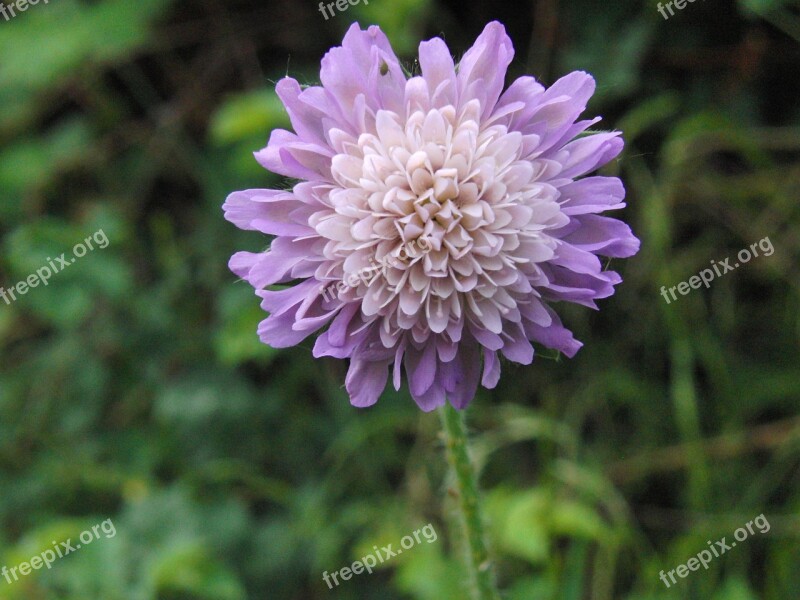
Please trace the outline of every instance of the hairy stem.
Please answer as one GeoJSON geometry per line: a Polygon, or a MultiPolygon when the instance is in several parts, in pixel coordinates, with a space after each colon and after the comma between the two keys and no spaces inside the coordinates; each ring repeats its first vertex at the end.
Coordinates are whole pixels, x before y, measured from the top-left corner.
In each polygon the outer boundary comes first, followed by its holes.
{"type": "Polygon", "coordinates": [[[465,543],[464,553],[470,577],[470,584],[473,600],[499,600],[500,596],[497,590],[486,544],[478,493],[477,477],[470,458],[466,428],[462,414],[447,403],[440,411],[445,438],[447,457],[455,484],[458,498],[459,519],[462,527],[462,538],[465,543]]]}

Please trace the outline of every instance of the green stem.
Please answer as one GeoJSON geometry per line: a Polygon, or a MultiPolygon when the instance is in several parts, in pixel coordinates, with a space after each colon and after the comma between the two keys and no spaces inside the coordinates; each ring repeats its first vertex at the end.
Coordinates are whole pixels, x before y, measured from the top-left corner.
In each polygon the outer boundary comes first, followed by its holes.
{"type": "Polygon", "coordinates": [[[470,575],[472,596],[473,600],[499,600],[500,596],[497,590],[486,544],[482,516],[479,503],[477,477],[470,458],[466,428],[463,415],[448,404],[440,409],[445,439],[448,460],[457,488],[459,515],[463,534],[462,539],[466,541],[465,551],[467,567],[470,575]]]}

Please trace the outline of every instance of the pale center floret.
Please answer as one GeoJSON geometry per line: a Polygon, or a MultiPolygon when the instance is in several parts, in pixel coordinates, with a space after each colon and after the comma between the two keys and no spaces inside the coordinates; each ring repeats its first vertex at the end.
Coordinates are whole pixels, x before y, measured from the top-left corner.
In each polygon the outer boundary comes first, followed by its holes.
{"type": "Polygon", "coordinates": [[[535,264],[552,258],[555,241],[544,231],[567,223],[557,203],[557,190],[537,180],[547,166],[535,160],[521,160],[523,136],[497,123],[480,125],[481,104],[473,99],[459,112],[452,106],[411,113],[405,122],[395,113],[381,109],[376,115],[374,133],[362,133],[357,140],[338,129],[331,132],[331,142],[336,151],[331,170],[335,185],[329,194],[330,210],[315,214],[311,221],[318,233],[329,240],[323,253],[330,260],[317,274],[323,278],[333,276],[345,279],[367,271],[376,273],[370,278],[338,292],[343,300],[361,299],[363,314],[384,317],[383,335],[396,335],[402,330],[430,330],[437,334],[465,317],[496,333],[502,332],[502,318],[519,321],[518,303],[532,290],[526,276],[536,269],[535,264]]]}

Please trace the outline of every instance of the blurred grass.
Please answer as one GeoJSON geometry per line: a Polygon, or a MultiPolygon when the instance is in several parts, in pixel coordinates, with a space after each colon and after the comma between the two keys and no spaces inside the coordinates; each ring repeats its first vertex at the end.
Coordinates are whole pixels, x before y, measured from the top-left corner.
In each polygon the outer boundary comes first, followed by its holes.
{"type": "Polygon", "coordinates": [[[800,553],[799,276],[800,103],[798,13],[789,2],[693,3],[665,22],[651,3],[477,3],[371,0],[325,22],[314,5],[196,0],[60,2],[36,6],[0,27],[0,278],[6,289],[102,227],[111,242],[11,304],[0,303],[0,564],[10,567],[108,517],[119,533],[9,585],[0,578],[0,599],[163,600],[460,598],[463,575],[453,557],[436,415],[421,415],[406,393],[388,390],[376,408],[352,410],[342,388],[344,364],[311,359],[310,345],[279,351],[260,345],[254,332],[262,315],[251,289],[226,270],[234,249],[261,250],[267,243],[222,221],[220,206],[228,190],[281,184],[251,158],[273,128],[288,125],[273,86],[287,72],[305,84],[318,78],[319,59],[354,19],[381,24],[412,70],[417,40],[443,34],[457,57],[492,17],[506,23],[518,50],[511,74],[533,73],[547,83],[571,69],[590,70],[599,84],[589,110],[625,133],[626,152],[608,171],[623,176],[629,192],[625,216],[643,242],[641,254],[621,266],[625,281],[599,312],[559,307],[585,348],[571,361],[544,351],[532,367],[505,366],[499,389],[479,394],[469,414],[506,599],[786,600],[800,589],[796,560],[800,553]],[[329,591],[321,575],[351,564],[375,545],[391,542],[431,521],[440,538],[329,591]],[[668,590],[657,575],[674,567],[763,512],[773,527],[668,590]],[[776,251],[667,306],[658,292],[768,235],[776,251]]]}

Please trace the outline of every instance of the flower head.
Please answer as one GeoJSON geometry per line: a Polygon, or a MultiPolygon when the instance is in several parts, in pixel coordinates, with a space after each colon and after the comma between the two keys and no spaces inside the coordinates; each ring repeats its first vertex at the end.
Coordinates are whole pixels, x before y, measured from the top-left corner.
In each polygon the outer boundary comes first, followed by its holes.
{"type": "Polygon", "coordinates": [[[257,330],[263,342],[275,347],[293,346],[319,329],[313,355],[351,359],[346,384],[353,405],[364,407],[377,402],[391,369],[394,386],[399,389],[404,369],[414,401],[426,411],[448,402],[461,409],[474,397],[478,384],[493,388],[500,377],[499,353],[511,361],[528,365],[535,355],[531,340],[573,357],[581,345],[563,325],[549,304],[562,300],[596,308],[595,300],[612,295],[621,278],[614,271],[604,271],[598,256],[627,257],[636,253],[640,244],[625,223],[597,213],[623,207],[624,189],[618,177],[584,176],[616,157],[624,146],[618,132],[581,135],[599,119],[576,121],[595,88],[591,75],[574,71],[546,89],[532,77],[522,76],[503,92],[505,72],[513,57],[512,45],[502,25],[493,21],[456,66],[445,43],[439,37],[419,44],[420,75],[407,77],[380,28],[351,26],[341,46],[331,49],[322,60],[321,86],[302,89],[295,79],[283,78],[276,89],[287,109],[294,131],[276,130],[256,158],[268,170],[300,181],[289,191],[257,189],[231,193],[224,206],[226,218],[239,227],[275,236],[268,251],[259,254],[239,252],[230,259],[231,270],[254,286],[268,315],[257,330]],[[278,291],[267,287],[301,281],[278,291]]]}

